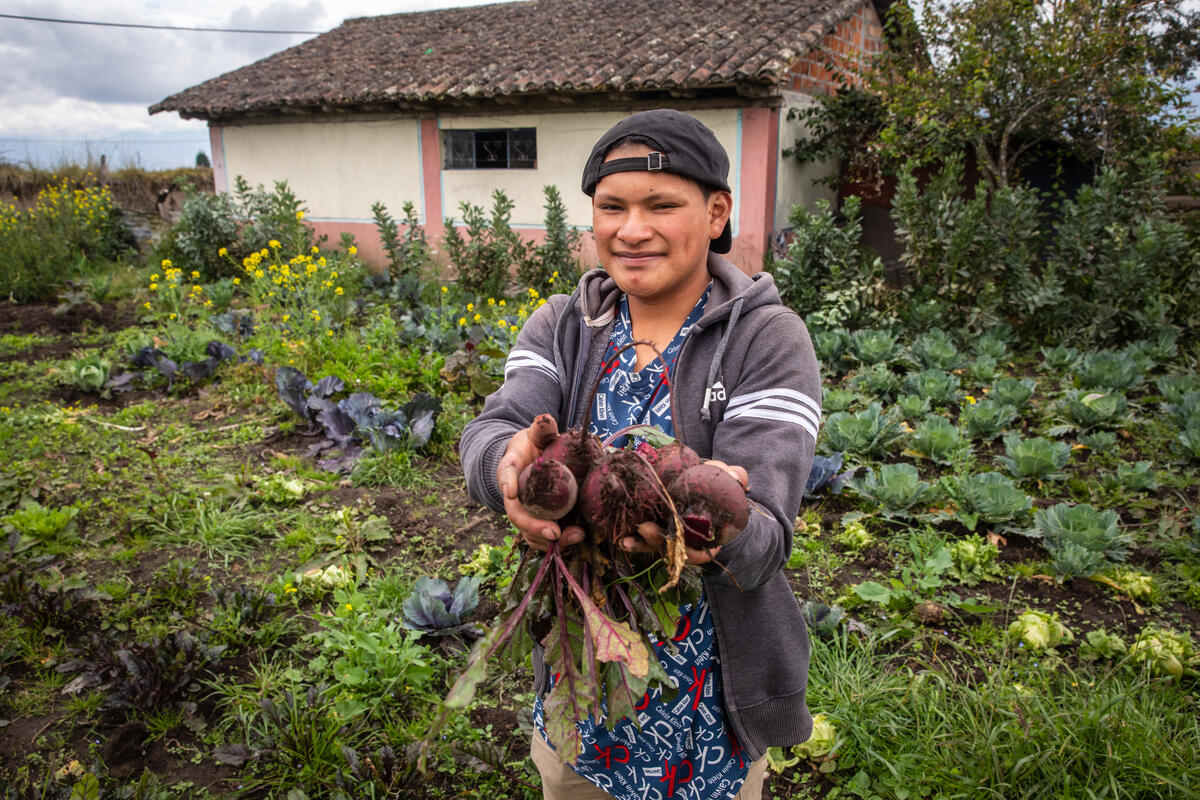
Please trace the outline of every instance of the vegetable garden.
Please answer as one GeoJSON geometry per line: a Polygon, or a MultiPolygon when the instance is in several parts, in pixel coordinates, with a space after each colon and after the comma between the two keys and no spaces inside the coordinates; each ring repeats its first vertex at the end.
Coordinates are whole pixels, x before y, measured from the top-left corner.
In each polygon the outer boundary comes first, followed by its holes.
{"type": "MultiPolygon", "coordinates": [[[[471,233],[444,245],[462,278],[438,280],[423,233],[375,208],[391,265],[378,275],[362,266],[354,243],[316,241],[288,187],[239,188],[232,199],[190,198],[182,222],[149,259],[95,241],[79,252],[106,261],[48,305],[27,281],[32,302],[0,304],[0,521],[4,559],[0,587],[0,766],[6,798],[322,797],[540,797],[527,752],[532,680],[525,659],[490,664],[468,701],[442,706],[472,647],[519,599],[537,562],[523,563],[504,519],[467,499],[456,455],[457,434],[502,378],[505,356],[527,315],[578,273],[556,193],[547,192],[548,244],[531,248],[510,232],[502,195],[491,210],[463,208],[471,233]],[[515,265],[520,285],[496,283],[495,264],[515,265]]],[[[1200,783],[1197,689],[1200,659],[1200,343],[1187,316],[1127,315],[1120,336],[1102,338],[1090,327],[1021,330],[991,311],[888,290],[857,249],[838,246],[832,217],[808,216],[775,271],[785,295],[800,284],[811,252],[860,281],[858,294],[825,292],[807,312],[825,379],[825,421],[787,569],[813,637],[810,704],[819,721],[809,744],[771,752],[767,797],[1195,797],[1200,783]]],[[[1181,227],[1169,232],[1195,264],[1196,238],[1181,227]]],[[[1106,222],[1110,236],[1151,226],[1106,222]]]]}

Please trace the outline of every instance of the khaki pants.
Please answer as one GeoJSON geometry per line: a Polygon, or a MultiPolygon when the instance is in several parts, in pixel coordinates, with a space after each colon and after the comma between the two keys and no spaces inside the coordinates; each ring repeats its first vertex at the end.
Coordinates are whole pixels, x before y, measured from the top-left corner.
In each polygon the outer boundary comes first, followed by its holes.
{"type": "MultiPolygon", "coordinates": [[[[541,775],[544,800],[611,800],[611,796],[574,772],[568,765],[564,764],[538,733],[534,732],[532,736],[531,756],[541,775]]],[[[767,760],[765,756],[751,764],[746,780],[738,794],[730,800],[760,800],[767,760]]]]}

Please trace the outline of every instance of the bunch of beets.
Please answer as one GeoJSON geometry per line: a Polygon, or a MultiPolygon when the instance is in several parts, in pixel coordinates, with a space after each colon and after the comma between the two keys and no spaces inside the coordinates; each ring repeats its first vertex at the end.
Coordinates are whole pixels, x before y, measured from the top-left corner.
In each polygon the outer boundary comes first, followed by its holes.
{"type": "MultiPolygon", "coordinates": [[[[588,431],[587,413],[580,428],[559,433],[554,417],[544,413],[535,419],[528,433],[540,454],[519,476],[519,501],[535,517],[584,528],[584,541],[562,550],[552,541],[544,555],[524,546],[517,577],[510,586],[505,618],[473,646],[466,669],[459,675],[424,742],[420,762],[423,770],[426,751],[451,711],[468,706],[490,663],[501,657],[518,667],[536,641],[545,649],[545,659],[558,675],[543,703],[543,718],[549,740],[564,761],[574,764],[582,743],[576,723],[590,716],[610,727],[625,716],[638,725],[634,708],[651,688],[660,687],[666,700],[676,689],[659,663],[649,638],[671,649],[681,603],[697,601],[701,585],[695,572],[684,573],[688,549],[707,550],[718,547],[746,526],[750,510],[744,486],[723,467],[703,463],[695,451],[645,425],[614,432],[608,443],[625,436],[647,439],[634,448],[614,449],[588,431]],[[647,522],[657,524],[665,533],[658,553],[628,552],[621,544],[647,522]]],[[[591,410],[599,381],[586,408],[591,410]]]]}

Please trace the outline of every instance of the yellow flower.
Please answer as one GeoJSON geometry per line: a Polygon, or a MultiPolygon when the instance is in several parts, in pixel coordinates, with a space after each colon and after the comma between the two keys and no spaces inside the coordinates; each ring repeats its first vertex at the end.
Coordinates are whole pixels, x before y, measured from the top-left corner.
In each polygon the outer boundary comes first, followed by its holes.
{"type": "Polygon", "coordinates": [[[467,323],[467,319],[464,317],[460,317],[459,321],[458,319],[458,324],[461,326],[465,326],[467,323]]]}
{"type": "Polygon", "coordinates": [[[261,257],[265,258],[269,255],[269,251],[265,248],[263,248],[259,253],[261,257]]]}
{"type": "Polygon", "coordinates": [[[473,321],[478,322],[481,320],[481,315],[477,313],[473,316],[473,321]]]}
{"type": "Polygon", "coordinates": [[[970,395],[966,395],[965,398],[968,404],[974,404],[977,402],[975,397],[970,395]]]}
{"type": "Polygon", "coordinates": [[[343,295],[343,287],[339,286],[335,288],[335,294],[339,296],[343,295]]]}
{"type": "Polygon", "coordinates": [[[268,243],[271,248],[276,249],[280,249],[281,245],[279,241],[272,239],[268,243]]]}
{"type": "Polygon", "coordinates": [[[198,279],[200,277],[200,273],[197,271],[193,270],[191,273],[191,277],[194,279],[198,279]]]}
{"type": "Polygon", "coordinates": [[[498,301],[498,306],[502,307],[506,306],[506,300],[502,299],[498,301]]]}
{"type": "Polygon", "coordinates": [[[149,286],[150,291],[157,291],[158,287],[157,283],[152,282],[149,286]]]}
{"type": "Polygon", "coordinates": [[[356,246],[352,245],[347,249],[347,251],[349,255],[353,255],[357,254],[358,251],[356,246]]]}
{"type": "Polygon", "coordinates": [[[499,327],[503,329],[507,327],[507,323],[504,319],[500,319],[498,322],[499,327]]]}
{"type": "Polygon", "coordinates": [[[300,220],[304,219],[305,214],[303,210],[299,210],[297,211],[296,212],[296,220],[300,220]]]}
{"type": "Polygon", "coordinates": [[[224,257],[228,255],[228,251],[226,247],[221,247],[218,252],[219,257],[224,257]]]}
{"type": "Polygon", "coordinates": [[[448,292],[448,288],[444,285],[440,287],[440,290],[443,294],[448,292]]]}
{"type": "Polygon", "coordinates": [[[232,281],[234,285],[240,285],[240,278],[238,277],[234,277],[232,281]]]}
{"type": "Polygon", "coordinates": [[[474,310],[474,304],[469,302],[467,305],[466,309],[469,313],[470,312],[474,310]]]}
{"type": "Polygon", "coordinates": [[[344,606],[345,610],[350,611],[354,610],[353,609],[353,605],[350,603],[346,603],[344,606]]]}
{"type": "Polygon", "coordinates": [[[158,274],[154,274],[150,277],[152,281],[158,281],[160,276],[158,274]]]}
{"type": "Polygon", "coordinates": [[[163,259],[161,262],[161,266],[165,268],[169,268],[173,266],[173,265],[170,259],[163,259]]]}
{"type": "Polygon", "coordinates": [[[319,248],[315,245],[314,244],[311,248],[311,253],[315,253],[314,254],[319,252],[319,248]]]}
{"type": "Polygon", "coordinates": [[[320,321],[321,317],[320,312],[316,309],[311,310],[311,315],[315,321],[320,321]]]}
{"type": "Polygon", "coordinates": [[[152,304],[148,301],[147,301],[143,303],[143,305],[146,309],[150,309],[152,304]]]}
{"type": "Polygon", "coordinates": [[[493,306],[497,303],[496,302],[494,297],[492,297],[487,300],[489,306],[493,306]]]}
{"type": "Polygon", "coordinates": [[[177,316],[174,312],[169,315],[169,319],[172,320],[176,319],[176,315],[177,316]]]}
{"type": "Polygon", "coordinates": [[[283,322],[287,322],[290,318],[290,314],[285,314],[281,317],[283,322]]]}

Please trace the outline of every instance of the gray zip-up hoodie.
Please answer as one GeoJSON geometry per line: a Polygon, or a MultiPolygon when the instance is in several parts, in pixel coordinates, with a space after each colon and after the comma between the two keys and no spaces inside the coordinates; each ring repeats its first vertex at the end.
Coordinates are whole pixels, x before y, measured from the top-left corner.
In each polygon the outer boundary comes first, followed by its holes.
{"type": "MultiPolygon", "coordinates": [[[[812,721],[805,699],[810,646],[800,608],[782,570],[791,550],[793,527],[811,464],[820,417],[820,374],[807,329],[796,314],[782,305],[771,276],[763,272],[750,278],[721,256],[708,254],[712,288],[703,317],[689,333],[677,357],[670,379],[676,411],[675,436],[706,459],[717,459],[747,469],[752,510],[749,524],[736,538],[723,545],[714,564],[703,567],[703,582],[712,612],[722,667],[724,707],[734,734],[752,761],[770,748],[804,742],[811,734],[812,721]]],[[[562,429],[578,426],[606,350],[621,292],[610,277],[600,269],[587,272],[573,296],[555,295],[527,321],[506,361],[504,384],[486,400],[483,412],[465,427],[459,448],[470,495],[498,512],[504,508],[495,473],[510,438],[541,413],[553,413],[562,429]]],[[[541,664],[535,653],[535,670],[541,692],[541,664]]]]}

